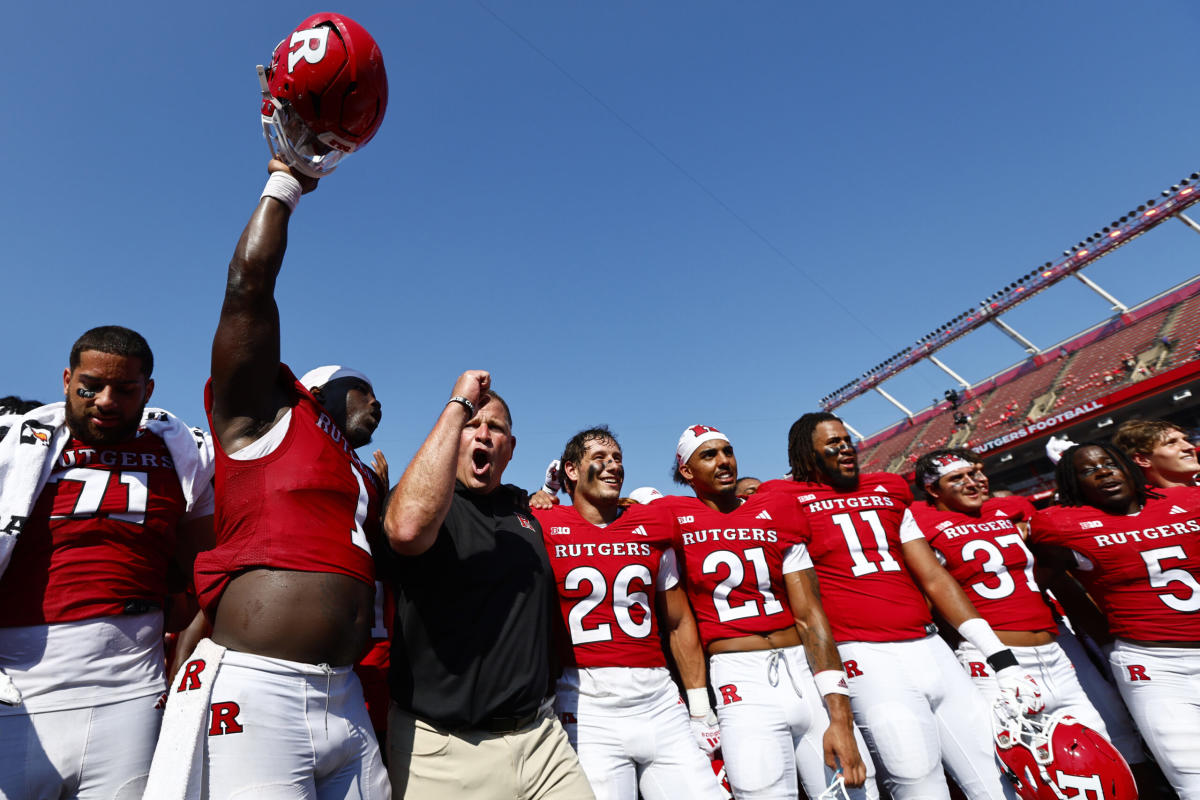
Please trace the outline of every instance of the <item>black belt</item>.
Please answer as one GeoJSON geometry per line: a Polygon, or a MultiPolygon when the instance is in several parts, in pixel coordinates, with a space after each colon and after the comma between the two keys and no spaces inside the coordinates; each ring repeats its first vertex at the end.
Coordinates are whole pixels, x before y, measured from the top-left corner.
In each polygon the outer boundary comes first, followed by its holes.
{"type": "Polygon", "coordinates": [[[484,719],[472,727],[477,730],[481,730],[490,733],[511,733],[526,728],[538,718],[540,709],[536,709],[528,714],[517,716],[495,716],[484,719]]]}

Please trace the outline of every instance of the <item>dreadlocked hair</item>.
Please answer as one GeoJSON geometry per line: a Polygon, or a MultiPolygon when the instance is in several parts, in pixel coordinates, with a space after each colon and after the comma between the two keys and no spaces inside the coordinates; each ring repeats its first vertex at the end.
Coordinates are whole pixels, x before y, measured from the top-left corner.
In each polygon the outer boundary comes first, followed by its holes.
{"type": "Polygon", "coordinates": [[[820,458],[813,444],[813,437],[816,427],[821,423],[831,421],[842,423],[841,419],[835,415],[827,412],[813,412],[802,415],[791,427],[788,436],[788,458],[792,479],[798,481],[815,481],[820,473],[820,458]]]}
{"type": "Polygon", "coordinates": [[[1056,467],[1056,479],[1060,504],[1064,506],[1087,506],[1074,463],[1075,457],[1082,449],[1090,447],[1098,448],[1111,458],[1134,488],[1135,500],[1140,505],[1144,505],[1149,495],[1140,468],[1119,448],[1113,445],[1096,441],[1091,441],[1074,445],[1064,452],[1056,467]]]}

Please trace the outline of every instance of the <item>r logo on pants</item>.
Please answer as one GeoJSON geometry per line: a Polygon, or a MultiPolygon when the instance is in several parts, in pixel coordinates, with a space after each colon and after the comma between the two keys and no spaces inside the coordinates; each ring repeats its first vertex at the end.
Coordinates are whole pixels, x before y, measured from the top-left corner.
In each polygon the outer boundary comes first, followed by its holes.
{"type": "Polygon", "coordinates": [[[735,684],[727,684],[719,687],[720,692],[723,704],[727,705],[732,703],[741,701],[742,699],[737,693],[737,688],[735,684]]]}
{"type": "Polygon", "coordinates": [[[209,734],[211,736],[223,735],[227,733],[239,733],[243,731],[243,725],[237,720],[237,716],[240,712],[240,706],[235,702],[230,701],[211,704],[211,720],[209,734]]]}

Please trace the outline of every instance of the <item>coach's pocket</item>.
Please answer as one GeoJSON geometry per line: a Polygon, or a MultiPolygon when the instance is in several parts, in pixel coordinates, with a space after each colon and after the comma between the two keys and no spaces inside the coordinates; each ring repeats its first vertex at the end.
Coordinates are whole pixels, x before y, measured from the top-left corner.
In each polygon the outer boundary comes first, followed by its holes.
{"type": "Polygon", "coordinates": [[[414,720],[412,747],[411,751],[414,756],[429,756],[443,753],[448,747],[451,738],[449,734],[440,731],[420,720],[414,720]]]}

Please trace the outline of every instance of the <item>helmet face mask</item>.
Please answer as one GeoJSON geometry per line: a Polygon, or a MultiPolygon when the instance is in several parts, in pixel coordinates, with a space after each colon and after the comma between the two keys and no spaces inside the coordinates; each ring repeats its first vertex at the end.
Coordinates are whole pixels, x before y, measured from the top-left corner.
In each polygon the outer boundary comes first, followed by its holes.
{"type": "Polygon", "coordinates": [[[1117,750],[1098,732],[1082,724],[1063,710],[1052,714],[1020,718],[997,724],[994,733],[995,749],[1006,777],[1023,800],[1088,800],[1093,793],[1097,800],[1137,800],[1138,792],[1131,771],[1117,750]]]}
{"type": "Polygon", "coordinates": [[[271,154],[306,175],[318,179],[333,172],[344,157],[366,144],[378,130],[386,109],[388,89],[382,55],[372,36],[354,20],[341,15],[324,13],[306,19],[274,49],[270,65],[257,67],[262,94],[262,125],[271,154]]]}

